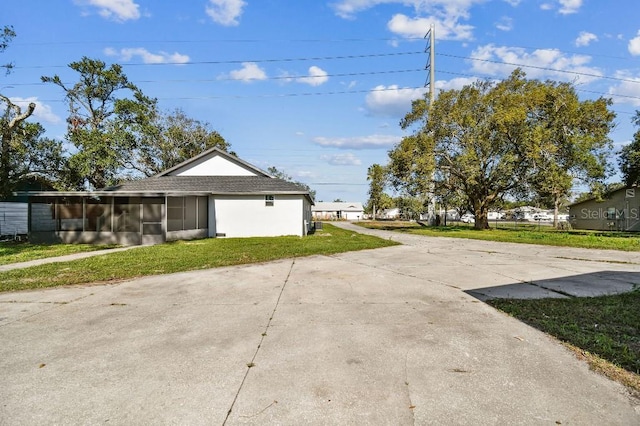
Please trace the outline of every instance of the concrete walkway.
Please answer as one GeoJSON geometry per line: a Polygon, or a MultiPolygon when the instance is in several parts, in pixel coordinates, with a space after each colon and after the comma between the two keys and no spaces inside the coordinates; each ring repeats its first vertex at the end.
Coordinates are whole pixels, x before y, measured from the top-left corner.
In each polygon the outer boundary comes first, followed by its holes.
{"type": "Polygon", "coordinates": [[[17,269],[20,269],[45,264],[52,263],[56,263],[70,261],[107,254],[120,251],[123,251],[144,246],[138,245],[132,246],[113,248],[108,249],[76,253],[62,256],[39,259],[23,262],[8,264],[4,265],[0,265],[0,272],[17,269]]]}
{"type": "Polygon", "coordinates": [[[334,424],[578,425],[640,425],[640,404],[620,385],[590,371],[586,364],[548,336],[483,304],[479,299],[506,292],[537,291],[565,298],[570,292],[603,293],[628,289],[640,280],[640,258],[633,254],[416,237],[381,232],[384,238],[402,239],[406,245],[330,256],[317,256],[259,264],[143,278],[112,285],[85,286],[0,294],[0,424],[257,424],[334,424]]]}

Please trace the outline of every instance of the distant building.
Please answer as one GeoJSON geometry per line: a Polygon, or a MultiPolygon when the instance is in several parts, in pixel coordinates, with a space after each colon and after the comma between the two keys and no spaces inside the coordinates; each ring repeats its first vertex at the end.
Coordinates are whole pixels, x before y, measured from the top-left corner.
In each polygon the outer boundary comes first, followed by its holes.
{"type": "Polygon", "coordinates": [[[311,208],[313,220],[358,220],[363,219],[364,213],[364,209],[362,203],[358,202],[317,202],[311,208]]]}
{"type": "Polygon", "coordinates": [[[382,219],[397,219],[400,217],[401,213],[399,208],[390,208],[388,209],[383,209],[380,213],[377,218],[382,219]]]}
{"type": "Polygon", "coordinates": [[[598,200],[594,198],[569,205],[569,221],[572,227],[578,229],[605,230],[634,231],[640,231],[640,188],[623,188],[609,193],[606,199],[598,200]]]}

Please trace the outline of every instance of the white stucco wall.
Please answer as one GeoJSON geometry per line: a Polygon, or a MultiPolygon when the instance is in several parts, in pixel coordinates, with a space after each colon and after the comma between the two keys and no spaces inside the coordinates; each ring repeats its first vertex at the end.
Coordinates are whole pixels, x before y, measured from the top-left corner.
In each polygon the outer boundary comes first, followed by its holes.
{"type": "MultiPolygon", "coordinates": [[[[303,235],[304,217],[304,197],[300,195],[275,195],[274,206],[265,206],[265,196],[255,196],[215,196],[213,201],[215,212],[215,231],[218,235],[223,234],[227,237],[281,236],[286,235],[303,235]]],[[[210,219],[212,215],[210,211],[210,219]]]]}
{"type": "Polygon", "coordinates": [[[362,211],[358,211],[356,212],[342,212],[343,218],[343,219],[350,220],[358,220],[363,218],[363,213],[362,211]]]}
{"type": "Polygon", "coordinates": [[[214,156],[214,157],[198,162],[191,164],[187,167],[177,170],[170,175],[185,176],[255,176],[256,173],[240,165],[218,156],[214,156]]]}

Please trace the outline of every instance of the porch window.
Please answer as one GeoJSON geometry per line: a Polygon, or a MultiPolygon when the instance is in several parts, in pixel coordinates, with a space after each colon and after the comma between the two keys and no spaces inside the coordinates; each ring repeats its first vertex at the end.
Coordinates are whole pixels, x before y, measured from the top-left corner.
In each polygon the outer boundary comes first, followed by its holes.
{"type": "Polygon", "coordinates": [[[114,232],[140,232],[140,198],[134,197],[116,197],[114,200],[114,232]]]}
{"type": "Polygon", "coordinates": [[[175,231],[199,229],[206,229],[208,216],[208,197],[205,196],[193,197],[167,197],[167,231],[175,231]]]}
{"type": "Polygon", "coordinates": [[[85,231],[93,231],[98,232],[102,231],[107,232],[112,232],[111,198],[100,199],[92,198],[88,198],[86,201],[86,222],[85,231]]]}
{"type": "Polygon", "coordinates": [[[61,201],[58,207],[59,219],[59,229],[63,231],[83,231],[84,219],[83,200],[79,197],[69,197],[61,201]]]}
{"type": "Polygon", "coordinates": [[[162,235],[162,208],[164,203],[164,199],[159,197],[155,197],[153,198],[144,198],[143,201],[143,235],[162,235]]]}

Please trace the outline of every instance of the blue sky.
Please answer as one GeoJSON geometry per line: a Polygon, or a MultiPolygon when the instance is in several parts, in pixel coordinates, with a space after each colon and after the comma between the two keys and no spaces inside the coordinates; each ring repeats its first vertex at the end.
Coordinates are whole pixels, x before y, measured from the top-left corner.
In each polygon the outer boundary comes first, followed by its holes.
{"type": "Polygon", "coordinates": [[[630,121],[635,110],[640,108],[640,23],[636,0],[192,0],[182,1],[122,0],[26,0],[3,4],[1,25],[12,25],[18,35],[0,58],[0,63],[14,62],[14,73],[0,78],[0,92],[18,102],[37,102],[34,119],[44,125],[50,137],[64,138],[67,113],[60,88],[40,83],[40,76],[58,74],[64,82],[74,83],[78,78],[66,65],[85,56],[123,65],[125,74],[149,96],[158,98],[161,110],[183,109],[189,116],[209,123],[231,144],[231,148],[243,159],[264,169],[274,166],[317,190],[317,200],[367,201],[366,169],[373,163],[386,164],[388,151],[405,135],[397,123],[410,110],[411,100],[423,95],[428,77],[425,33],[435,24],[436,89],[459,88],[479,78],[502,79],[519,64],[530,78],[574,81],[582,100],[606,96],[614,99],[618,125],[611,136],[617,149],[630,141],[635,130],[630,121]]]}

